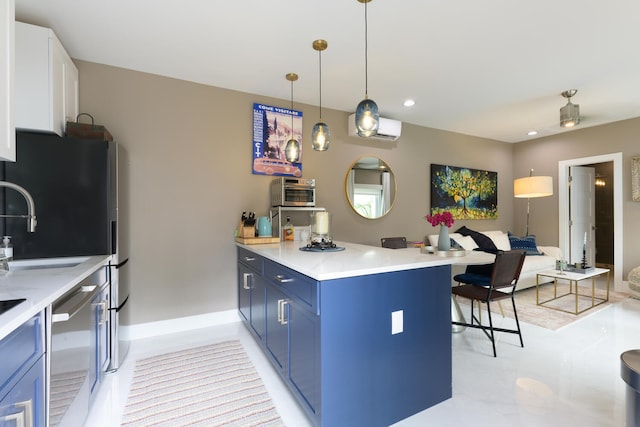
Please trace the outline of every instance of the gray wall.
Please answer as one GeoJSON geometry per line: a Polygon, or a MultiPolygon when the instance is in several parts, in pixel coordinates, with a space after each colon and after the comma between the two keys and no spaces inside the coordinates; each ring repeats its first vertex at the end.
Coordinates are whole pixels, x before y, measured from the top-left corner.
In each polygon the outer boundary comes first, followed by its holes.
{"type": "MultiPolygon", "coordinates": [[[[253,210],[259,215],[267,214],[271,177],[251,174],[252,106],[254,102],[288,107],[288,89],[283,85],[283,99],[273,99],[77,60],[80,73],[80,111],[91,113],[99,124],[106,125],[126,153],[123,168],[130,263],[128,275],[131,283],[132,323],[136,324],[232,309],[236,307],[236,259],[233,233],[242,211],[253,210]]],[[[294,104],[304,115],[303,177],[317,179],[318,204],[333,213],[332,232],[336,240],[378,245],[380,237],[403,235],[413,241],[438,232],[423,219],[429,208],[429,167],[433,163],[498,171],[498,220],[457,221],[452,230],[464,225],[479,230],[510,230],[518,234],[525,233],[526,201],[513,198],[513,179],[527,175],[531,167],[537,174],[557,177],[557,161],[619,151],[625,152],[625,177],[629,177],[633,138],[640,128],[640,119],[632,120],[519,144],[508,144],[404,123],[402,137],[395,143],[347,137],[347,112],[323,110],[323,119],[331,127],[332,141],[329,151],[320,154],[310,149],[311,128],[318,118],[318,107],[294,104]],[[345,198],[344,183],[347,170],[361,156],[379,156],[390,165],[396,176],[398,191],[396,203],[389,214],[378,220],[367,220],[354,213],[345,198]]],[[[539,244],[552,245],[558,242],[557,190],[555,196],[532,201],[531,229],[537,234],[539,244]]],[[[630,186],[625,182],[625,234],[637,237],[640,225],[640,204],[630,202],[630,186]]],[[[625,242],[625,273],[640,262],[640,255],[633,251],[634,239],[626,237],[625,242]]]]}
{"type": "MultiPolygon", "coordinates": [[[[254,210],[259,215],[267,214],[270,177],[251,174],[252,107],[254,102],[288,107],[288,89],[283,85],[283,99],[273,99],[76,60],[80,73],[80,110],[92,114],[97,123],[105,125],[124,149],[126,161],[122,166],[128,217],[132,319],[134,324],[233,309],[236,305],[236,260],[233,232],[243,210],[254,210]]],[[[467,226],[481,230],[511,229],[513,215],[512,184],[513,145],[404,124],[402,138],[393,143],[347,137],[347,112],[323,110],[323,118],[332,130],[332,144],[328,152],[318,153],[310,149],[311,128],[318,118],[318,107],[295,104],[304,114],[303,177],[317,178],[318,204],[333,213],[332,231],[335,239],[377,245],[381,236],[403,235],[413,240],[438,232],[423,219],[429,208],[429,168],[431,163],[445,164],[498,171],[499,215],[498,220],[466,221],[467,226]],[[397,200],[391,213],[379,220],[367,220],[355,215],[345,199],[344,182],[347,170],[358,157],[373,155],[383,158],[395,172],[398,188],[397,200]]],[[[466,222],[458,221],[454,229],[466,222]]]]}
{"type": "MultiPolygon", "coordinates": [[[[623,156],[623,181],[614,185],[622,185],[623,193],[623,216],[624,244],[623,270],[622,274],[625,279],[629,271],[640,264],[640,253],[638,249],[638,236],[640,236],[640,203],[631,201],[631,159],[640,155],[640,146],[637,141],[640,130],[640,117],[605,125],[581,129],[551,137],[542,138],[528,142],[515,144],[513,162],[515,177],[525,176],[532,167],[537,175],[549,175],[554,177],[554,196],[532,200],[531,229],[540,238],[547,240],[558,239],[558,162],[561,161],[621,152],[623,156]]],[[[514,203],[515,214],[514,219],[516,225],[526,218],[526,201],[514,203]]]]}

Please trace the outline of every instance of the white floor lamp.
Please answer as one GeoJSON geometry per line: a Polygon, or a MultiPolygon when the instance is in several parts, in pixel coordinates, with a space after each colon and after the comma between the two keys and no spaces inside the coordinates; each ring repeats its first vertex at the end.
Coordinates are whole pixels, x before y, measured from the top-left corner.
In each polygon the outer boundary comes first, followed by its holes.
{"type": "Polygon", "coordinates": [[[532,176],[533,169],[531,169],[529,177],[519,178],[514,181],[514,197],[519,198],[527,198],[527,212],[526,231],[525,235],[529,235],[530,200],[532,198],[544,197],[553,195],[553,179],[549,176],[532,176]]]}

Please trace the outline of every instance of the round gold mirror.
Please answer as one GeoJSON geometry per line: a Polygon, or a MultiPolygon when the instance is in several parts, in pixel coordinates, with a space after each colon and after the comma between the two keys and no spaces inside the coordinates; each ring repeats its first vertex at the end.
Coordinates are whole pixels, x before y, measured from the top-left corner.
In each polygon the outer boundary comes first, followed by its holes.
{"type": "Polygon", "coordinates": [[[396,191],[396,183],[394,175],[388,164],[382,160],[376,157],[362,157],[353,163],[347,172],[345,183],[345,190],[347,198],[354,211],[363,217],[370,219],[375,219],[380,218],[387,214],[391,209],[395,201],[396,191]]]}

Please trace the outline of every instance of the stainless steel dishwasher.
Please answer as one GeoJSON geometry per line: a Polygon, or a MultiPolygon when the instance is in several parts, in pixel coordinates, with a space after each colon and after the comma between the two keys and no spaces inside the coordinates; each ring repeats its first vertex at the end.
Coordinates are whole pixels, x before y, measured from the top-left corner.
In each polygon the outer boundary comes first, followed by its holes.
{"type": "Polygon", "coordinates": [[[91,404],[91,395],[100,374],[94,361],[97,353],[96,324],[104,322],[107,316],[107,305],[99,300],[101,292],[107,282],[105,269],[101,268],[81,282],[52,305],[51,318],[50,369],[50,377],[48,397],[48,412],[49,426],[78,426],[83,425],[91,404]]]}

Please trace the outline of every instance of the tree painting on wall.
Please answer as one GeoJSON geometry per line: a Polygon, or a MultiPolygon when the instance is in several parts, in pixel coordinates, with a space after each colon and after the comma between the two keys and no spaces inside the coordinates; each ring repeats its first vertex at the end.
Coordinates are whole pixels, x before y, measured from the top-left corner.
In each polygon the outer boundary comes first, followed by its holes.
{"type": "Polygon", "coordinates": [[[455,219],[494,219],[498,218],[497,199],[497,172],[443,165],[431,164],[431,215],[447,211],[451,212],[455,219]]]}

